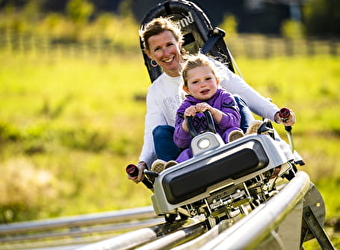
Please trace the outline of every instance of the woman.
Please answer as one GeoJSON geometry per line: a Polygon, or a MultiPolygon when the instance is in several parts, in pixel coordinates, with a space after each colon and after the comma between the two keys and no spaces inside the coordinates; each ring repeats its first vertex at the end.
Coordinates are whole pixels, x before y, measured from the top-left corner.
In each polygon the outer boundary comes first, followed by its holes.
{"type": "MultiPolygon", "coordinates": [[[[128,176],[129,179],[137,183],[143,180],[144,176],[143,171],[151,166],[152,162],[158,158],[167,161],[177,158],[181,150],[174,144],[173,140],[176,112],[186,95],[182,89],[181,66],[185,60],[185,51],[182,49],[183,37],[179,28],[168,18],[159,17],[152,20],[140,31],[140,36],[144,44],[145,52],[155,65],[161,66],[164,72],[157,78],[149,88],[147,95],[147,111],[145,119],[145,124],[144,145],[137,166],[139,170],[138,176],[134,177],[128,176]]],[[[286,126],[292,126],[295,122],[295,117],[292,111],[290,117],[283,122],[279,116],[279,108],[267,99],[263,97],[253,89],[241,78],[232,72],[225,66],[212,59],[220,77],[220,86],[235,95],[239,95],[249,106],[252,112],[277,123],[282,123],[286,126]]]]}

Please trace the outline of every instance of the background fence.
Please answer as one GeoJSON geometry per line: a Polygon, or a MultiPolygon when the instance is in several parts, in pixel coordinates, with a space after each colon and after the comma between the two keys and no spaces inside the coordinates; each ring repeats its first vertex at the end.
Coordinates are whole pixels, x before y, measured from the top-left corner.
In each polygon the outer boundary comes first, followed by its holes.
{"type": "Polygon", "coordinates": [[[304,39],[287,39],[276,37],[270,37],[250,36],[244,35],[226,42],[231,51],[234,56],[245,56],[249,58],[267,58],[281,56],[305,56],[324,55],[328,55],[339,56],[340,50],[340,40],[334,39],[323,40],[314,38],[304,39]]]}
{"type": "MultiPolygon", "coordinates": [[[[328,55],[339,56],[340,52],[340,39],[326,39],[324,40],[315,38],[301,39],[287,39],[276,37],[253,35],[238,35],[237,37],[225,39],[227,44],[234,57],[261,58],[268,58],[280,56],[290,57],[291,56],[303,56],[328,55]]],[[[139,42],[137,36],[135,46],[124,46],[112,40],[98,38],[83,42],[76,42],[52,39],[46,36],[41,36],[19,33],[6,32],[0,35],[0,50],[10,52],[33,53],[46,53],[46,54],[58,52],[65,53],[65,55],[78,57],[82,55],[85,56],[89,54],[94,55],[99,55],[103,54],[107,56],[111,53],[124,52],[128,51],[133,52],[139,51],[139,42]]]]}

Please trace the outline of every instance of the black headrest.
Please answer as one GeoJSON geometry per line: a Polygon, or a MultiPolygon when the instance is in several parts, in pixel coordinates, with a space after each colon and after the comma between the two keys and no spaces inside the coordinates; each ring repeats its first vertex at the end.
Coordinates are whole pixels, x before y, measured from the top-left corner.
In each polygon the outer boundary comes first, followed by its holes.
{"type": "MultiPolygon", "coordinates": [[[[178,22],[185,39],[183,46],[185,50],[192,54],[198,53],[201,50],[204,54],[209,54],[224,63],[233,71],[230,55],[226,45],[223,39],[225,32],[217,28],[213,28],[208,18],[202,10],[195,4],[191,2],[182,0],[176,1],[170,0],[159,4],[150,10],[141,23],[141,28],[153,19],[159,17],[169,17],[174,21],[178,22]]],[[[143,54],[144,60],[152,82],[163,72],[159,66],[155,67],[151,66],[151,61],[144,52],[143,42],[140,43],[143,54]]]]}

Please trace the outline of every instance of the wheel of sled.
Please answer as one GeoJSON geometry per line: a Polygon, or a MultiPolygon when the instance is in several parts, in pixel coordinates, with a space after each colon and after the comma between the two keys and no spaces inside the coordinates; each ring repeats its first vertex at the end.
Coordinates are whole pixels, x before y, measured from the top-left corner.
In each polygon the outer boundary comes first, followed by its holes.
{"type": "Polygon", "coordinates": [[[165,214],[164,217],[166,222],[174,222],[179,215],[179,219],[182,220],[186,220],[190,217],[189,216],[180,212],[177,214],[165,214]]]}
{"type": "Polygon", "coordinates": [[[170,223],[175,221],[178,215],[176,214],[166,214],[164,215],[165,221],[170,223]]]}

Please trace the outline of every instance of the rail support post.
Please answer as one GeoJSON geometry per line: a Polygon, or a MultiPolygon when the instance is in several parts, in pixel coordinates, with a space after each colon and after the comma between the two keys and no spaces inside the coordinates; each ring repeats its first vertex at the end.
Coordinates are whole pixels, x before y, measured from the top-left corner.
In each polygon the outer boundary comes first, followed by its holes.
{"type": "Polygon", "coordinates": [[[320,224],[310,206],[306,206],[303,210],[303,219],[306,224],[307,224],[309,229],[317,240],[323,250],[331,250],[335,249],[326,233],[323,228],[320,224]]]}
{"type": "Polygon", "coordinates": [[[303,210],[303,200],[301,200],[295,207],[292,211],[283,221],[280,225],[277,232],[280,238],[281,238],[284,245],[284,249],[298,249],[300,248],[301,236],[302,216],[303,210]]]}

